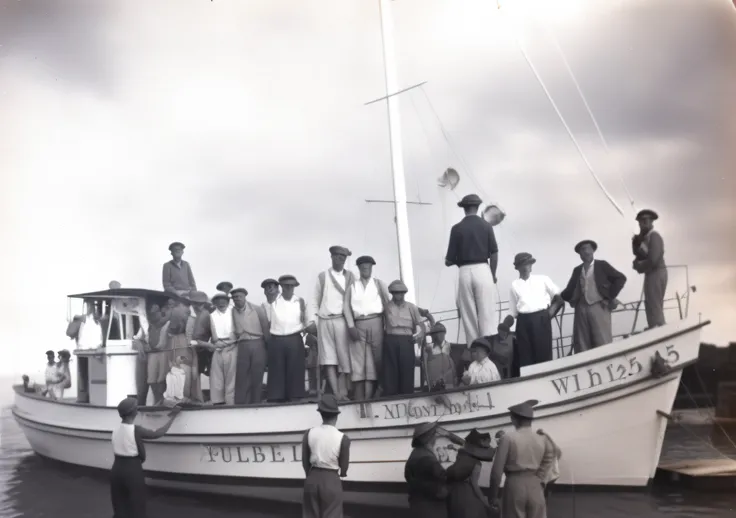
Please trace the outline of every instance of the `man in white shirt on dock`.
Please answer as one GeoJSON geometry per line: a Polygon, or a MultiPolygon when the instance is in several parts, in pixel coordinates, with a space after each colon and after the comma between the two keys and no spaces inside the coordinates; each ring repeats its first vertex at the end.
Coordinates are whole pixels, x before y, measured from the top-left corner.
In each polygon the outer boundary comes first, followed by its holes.
{"type": "Polygon", "coordinates": [[[530,253],[523,252],[515,255],[514,266],[519,272],[519,278],[512,282],[510,291],[509,308],[510,314],[517,318],[516,333],[517,354],[520,368],[552,360],[552,334],[551,317],[563,302],[560,296],[560,290],[549,277],[542,275],[532,275],[532,266],[536,261],[530,253]]]}
{"type": "Polygon", "coordinates": [[[319,347],[319,365],[325,368],[327,380],[333,393],[341,401],[348,400],[348,382],[351,372],[349,344],[350,338],[344,314],[344,299],[347,287],[354,283],[354,275],[344,268],[347,257],[351,255],[351,251],[342,246],[333,246],[329,248],[332,264],[331,268],[319,274],[310,306],[310,321],[306,331],[317,335],[319,347]]]}

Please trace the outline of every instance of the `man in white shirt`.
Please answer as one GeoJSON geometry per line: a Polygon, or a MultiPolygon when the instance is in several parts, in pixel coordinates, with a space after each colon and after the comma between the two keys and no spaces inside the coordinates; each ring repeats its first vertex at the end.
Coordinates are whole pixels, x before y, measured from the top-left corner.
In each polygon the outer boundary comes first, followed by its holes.
{"type": "Polygon", "coordinates": [[[470,365],[468,369],[463,376],[463,383],[466,385],[475,385],[493,382],[501,379],[498,369],[494,362],[488,358],[491,351],[491,344],[486,338],[481,338],[475,340],[471,345],[471,354],[474,360],[470,365]]]}
{"type": "Polygon", "coordinates": [[[356,261],[361,277],[346,289],[344,304],[344,314],[352,342],[350,346],[351,376],[356,400],[370,399],[373,395],[374,387],[381,378],[383,338],[384,331],[383,316],[384,307],[390,296],[386,284],[382,281],[372,276],[372,269],[376,262],[371,256],[361,256],[356,261]]]}
{"type": "Polygon", "coordinates": [[[563,303],[560,294],[560,290],[549,277],[542,275],[531,275],[532,266],[536,261],[531,254],[524,252],[515,255],[514,266],[519,272],[519,278],[514,280],[511,285],[509,304],[509,311],[512,317],[517,317],[516,334],[519,368],[552,360],[552,333],[550,309],[563,303]]]}
{"type": "Polygon", "coordinates": [[[262,305],[266,312],[269,322],[271,319],[271,305],[276,299],[280,293],[280,285],[278,281],[272,278],[266,278],[260,285],[264,292],[264,296],[266,297],[266,301],[262,305]]]}
{"type": "Polygon", "coordinates": [[[233,327],[232,309],[230,305],[230,297],[221,291],[212,297],[212,302],[216,307],[215,311],[210,314],[211,342],[214,350],[210,369],[210,399],[214,405],[234,404],[237,360],[237,347],[233,327]]]}
{"type": "Polygon", "coordinates": [[[269,402],[287,402],[303,398],[305,390],[305,351],[302,332],[306,326],[306,304],[302,298],[294,295],[294,290],[300,284],[295,277],[289,274],[280,276],[278,282],[282,288],[282,292],[269,304],[270,324],[270,338],[268,346],[268,367],[267,398],[269,402]]]}
{"type": "Polygon", "coordinates": [[[319,274],[310,306],[308,332],[317,335],[319,352],[319,365],[324,367],[327,380],[333,393],[341,401],[347,400],[348,382],[351,372],[349,344],[350,338],[344,314],[344,299],[346,290],[354,281],[354,275],[344,268],[347,257],[351,255],[351,251],[342,246],[333,246],[329,249],[333,267],[319,274]]]}

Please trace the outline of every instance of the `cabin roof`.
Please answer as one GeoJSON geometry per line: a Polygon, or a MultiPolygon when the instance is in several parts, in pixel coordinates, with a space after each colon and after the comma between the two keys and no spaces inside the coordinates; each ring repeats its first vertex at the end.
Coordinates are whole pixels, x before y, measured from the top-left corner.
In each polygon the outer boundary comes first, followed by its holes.
{"type": "Polygon", "coordinates": [[[173,293],[139,288],[120,288],[116,289],[112,289],[68,295],[69,298],[91,298],[102,299],[128,297],[153,298],[168,298],[180,301],[187,301],[187,299],[173,293]]]}

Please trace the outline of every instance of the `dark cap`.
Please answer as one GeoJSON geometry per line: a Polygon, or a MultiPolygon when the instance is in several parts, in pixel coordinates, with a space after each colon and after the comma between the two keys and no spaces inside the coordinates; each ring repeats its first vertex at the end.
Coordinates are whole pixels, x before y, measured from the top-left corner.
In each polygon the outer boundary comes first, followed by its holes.
{"type": "Polygon", "coordinates": [[[260,286],[265,289],[266,287],[267,286],[272,284],[278,286],[280,282],[272,278],[268,278],[263,281],[262,282],[260,286]]]}
{"type": "Polygon", "coordinates": [[[322,413],[336,415],[341,413],[337,400],[334,395],[330,394],[323,394],[319,402],[317,410],[322,413]]]}
{"type": "Polygon", "coordinates": [[[280,276],[278,280],[278,283],[282,285],[291,285],[296,287],[300,285],[300,284],[294,275],[289,274],[285,274],[285,275],[280,276]]]}
{"type": "Polygon", "coordinates": [[[402,280],[395,280],[389,284],[388,289],[389,293],[404,293],[408,292],[408,289],[402,280]]]}
{"type": "Polygon", "coordinates": [[[446,333],[446,328],[442,323],[438,322],[431,327],[430,334],[446,333]]]}
{"type": "Polygon", "coordinates": [[[490,343],[487,339],[483,338],[478,338],[471,343],[471,349],[474,348],[485,348],[490,355],[491,349],[491,345],[490,343]]]}
{"type": "Polygon", "coordinates": [[[233,289],[233,287],[234,287],[232,283],[228,281],[221,281],[223,282],[218,283],[216,287],[216,290],[220,291],[227,292],[233,289]]]}
{"type": "Polygon", "coordinates": [[[598,246],[596,242],[592,240],[586,239],[588,240],[583,240],[576,244],[574,250],[576,253],[580,253],[580,249],[587,244],[591,246],[594,252],[597,250],[598,246]]]}
{"type": "Polygon", "coordinates": [[[508,410],[511,414],[520,417],[528,419],[533,419],[534,415],[534,407],[538,404],[538,400],[528,400],[524,402],[510,407],[509,406],[508,410]]]}
{"type": "Polygon", "coordinates": [[[351,251],[347,248],[343,246],[338,245],[334,245],[329,248],[329,250],[330,254],[335,255],[343,255],[347,257],[352,255],[351,251]]]}
{"type": "Polygon", "coordinates": [[[184,249],[185,247],[185,245],[183,243],[179,242],[173,242],[168,246],[169,251],[173,251],[174,248],[179,248],[184,249]]]}
{"type": "Polygon", "coordinates": [[[482,202],[481,198],[475,194],[470,194],[463,197],[457,204],[460,207],[466,207],[479,206],[482,202]]]}
{"type": "Polygon", "coordinates": [[[213,295],[211,302],[213,303],[218,299],[223,299],[228,300],[231,298],[230,297],[227,293],[223,292],[218,292],[213,295]]]}
{"type": "Polygon", "coordinates": [[[55,356],[56,355],[55,351],[51,350],[47,350],[46,353],[47,357],[48,355],[52,355],[55,356]]]}
{"type": "Polygon", "coordinates": [[[189,293],[189,301],[193,304],[201,304],[208,303],[209,299],[206,293],[201,291],[193,291],[189,293]]]}
{"type": "Polygon", "coordinates": [[[644,209],[640,211],[639,211],[637,215],[636,216],[636,220],[638,221],[644,218],[649,218],[653,221],[657,220],[658,219],[658,215],[655,211],[648,209],[644,209]]]}
{"type": "Polygon", "coordinates": [[[521,266],[527,264],[532,264],[536,263],[536,259],[533,258],[532,254],[526,252],[522,252],[515,255],[514,262],[514,267],[521,266]]]}
{"type": "Polygon", "coordinates": [[[118,404],[117,409],[120,417],[123,418],[131,414],[137,410],[137,399],[129,396],[124,399],[118,404]]]}
{"type": "Polygon", "coordinates": [[[374,259],[370,256],[364,255],[366,256],[361,256],[357,258],[356,263],[356,265],[367,264],[375,265],[376,263],[374,259]]]}
{"type": "Polygon", "coordinates": [[[246,296],[248,295],[248,291],[244,288],[241,287],[231,290],[230,294],[233,295],[237,293],[242,293],[246,296]]]}

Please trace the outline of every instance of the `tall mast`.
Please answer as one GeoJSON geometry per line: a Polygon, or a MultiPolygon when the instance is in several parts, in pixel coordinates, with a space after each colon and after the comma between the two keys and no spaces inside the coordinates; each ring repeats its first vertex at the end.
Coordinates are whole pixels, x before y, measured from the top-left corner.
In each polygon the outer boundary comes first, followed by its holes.
{"type": "Polygon", "coordinates": [[[381,18],[382,46],[383,50],[387,108],[388,114],[391,161],[393,179],[394,197],[399,257],[400,277],[409,290],[405,298],[411,302],[416,302],[416,298],[407,207],[407,201],[401,136],[400,113],[398,96],[393,94],[398,93],[393,34],[394,28],[390,0],[379,0],[379,7],[381,18]]]}

